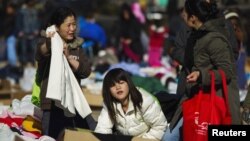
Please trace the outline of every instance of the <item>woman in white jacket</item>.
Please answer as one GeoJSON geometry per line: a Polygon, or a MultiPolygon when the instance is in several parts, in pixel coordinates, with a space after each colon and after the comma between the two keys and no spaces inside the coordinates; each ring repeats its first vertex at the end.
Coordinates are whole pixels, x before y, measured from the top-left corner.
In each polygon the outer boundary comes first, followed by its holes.
{"type": "Polygon", "coordinates": [[[167,127],[167,121],[157,100],[150,94],[142,88],[136,88],[127,72],[120,68],[116,68],[109,71],[106,75],[103,82],[103,88],[102,92],[104,101],[104,105],[99,117],[97,126],[95,132],[106,134],[113,134],[113,126],[115,129],[119,134],[125,135],[136,136],[144,138],[161,140],[162,137],[167,127]]]}

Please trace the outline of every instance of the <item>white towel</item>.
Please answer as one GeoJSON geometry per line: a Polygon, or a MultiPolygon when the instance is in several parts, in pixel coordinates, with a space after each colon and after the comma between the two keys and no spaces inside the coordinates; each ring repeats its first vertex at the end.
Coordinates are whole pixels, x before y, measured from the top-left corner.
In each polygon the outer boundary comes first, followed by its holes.
{"type": "MultiPolygon", "coordinates": [[[[77,110],[80,115],[84,118],[92,112],[86,99],[84,96],[82,91],[70,67],[66,58],[63,53],[63,42],[59,34],[56,32],[52,38],[51,39],[51,59],[49,77],[47,90],[46,97],[52,99],[56,101],[56,105],[61,108],[64,109],[65,113],[66,116],[70,116],[75,115],[75,109],[77,110]]],[[[56,31],[56,30],[55,26],[51,26],[46,29],[46,33],[53,31],[56,31]]]]}

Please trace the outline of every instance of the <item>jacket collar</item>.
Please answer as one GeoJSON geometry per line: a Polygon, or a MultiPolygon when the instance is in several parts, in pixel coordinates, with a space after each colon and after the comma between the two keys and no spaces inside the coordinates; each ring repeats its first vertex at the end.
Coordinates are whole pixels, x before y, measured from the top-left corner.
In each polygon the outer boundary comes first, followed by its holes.
{"type": "Polygon", "coordinates": [[[79,37],[74,37],[76,38],[72,41],[68,43],[68,47],[71,48],[76,48],[82,45],[83,43],[83,39],[79,37]]]}
{"type": "Polygon", "coordinates": [[[218,19],[213,19],[208,21],[203,24],[199,30],[213,31],[217,31],[220,30],[220,29],[225,27],[225,19],[223,18],[216,18],[218,19]]]}
{"type": "MultiPolygon", "coordinates": [[[[72,48],[73,49],[78,47],[82,45],[84,41],[84,39],[79,37],[75,37],[72,41],[67,43],[69,48],[72,48]]],[[[42,37],[46,37],[46,31],[44,30],[43,29],[40,33],[40,34],[42,37]]]]}
{"type": "Polygon", "coordinates": [[[114,107],[116,107],[116,111],[121,115],[124,116],[130,113],[134,111],[134,108],[133,103],[130,96],[129,97],[128,109],[126,113],[126,114],[124,112],[122,108],[122,107],[121,103],[114,103],[114,107]]]}

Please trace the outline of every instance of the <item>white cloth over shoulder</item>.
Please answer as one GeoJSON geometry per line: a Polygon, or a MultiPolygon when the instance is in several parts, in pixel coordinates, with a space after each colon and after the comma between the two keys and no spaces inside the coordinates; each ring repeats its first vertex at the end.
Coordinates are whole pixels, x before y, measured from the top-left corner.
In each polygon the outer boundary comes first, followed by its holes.
{"type": "MultiPolygon", "coordinates": [[[[67,116],[71,116],[76,114],[75,109],[77,110],[80,115],[84,118],[92,112],[87,101],[86,100],[80,87],[70,67],[66,58],[63,53],[63,41],[57,31],[51,39],[51,59],[50,68],[46,98],[48,98],[52,99],[56,101],[56,105],[61,108],[64,109],[66,117],[67,116]]],[[[46,29],[46,33],[56,31],[55,25],[51,26],[46,29]]]]}

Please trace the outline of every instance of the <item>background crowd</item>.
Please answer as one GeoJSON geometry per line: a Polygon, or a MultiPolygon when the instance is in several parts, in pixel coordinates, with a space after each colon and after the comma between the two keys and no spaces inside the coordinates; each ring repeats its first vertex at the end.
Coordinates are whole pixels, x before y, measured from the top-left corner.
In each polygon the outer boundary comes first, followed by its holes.
{"type": "MultiPolygon", "coordinates": [[[[171,95],[165,100],[172,101],[168,103],[168,115],[165,115],[168,121],[172,118],[175,109],[171,109],[171,102],[175,102],[179,97],[177,87],[178,82],[180,82],[180,72],[184,60],[184,56],[181,52],[173,52],[177,42],[177,40],[182,37],[177,37],[179,32],[186,27],[183,17],[184,0],[80,0],[0,0],[0,83],[6,79],[13,85],[18,84],[24,91],[31,91],[35,76],[35,72],[37,68],[37,63],[35,60],[35,54],[39,36],[44,35],[43,31],[48,27],[48,22],[49,18],[56,8],[62,6],[68,6],[76,12],[77,20],[77,36],[82,37],[84,41],[80,48],[85,52],[90,61],[92,73],[89,78],[81,81],[81,86],[87,87],[94,93],[101,90],[100,85],[106,72],[113,68],[119,67],[129,72],[134,84],[143,88],[149,92],[159,97],[162,94],[178,94],[173,97],[171,95]],[[176,53],[178,57],[172,55],[176,53]]],[[[236,38],[234,52],[234,59],[237,60],[237,74],[240,99],[242,104],[247,93],[248,85],[250,81],[250,61],[249,57],[250,53],[250,31],[249,20],[250,0],[218,0],[219,14],[227,20],[231,22],[233,27],[236,38]]],[[[230,42],[234,47],[234,41],[230,40],[230,42]]]]}
{"type": "MultiPolygon", "coordinates": [[[[82,47],[93,61],[93,65],[102,70],[105,69],[105,63],[100,66],[99,61],[94,61],[98,56],[98,52],[103,50],[113,52],[117,59],[111,59],[116,63],[123,61],[130,63],[136,63],[142,66],[149,66],[158,67],[170,62],[170,67],[175,69],[179,64],[169,58],[169,50],[178,31],[184,24],[183,20],[181,17],[181,11],[185,2],[181,0],[121,0],[117,1],[107,0],[102,1],[78,0],[55,0],[51,1],[47,0],[1,0],[0,7],[1,14],[0,33],[0,61],[9,64],[1,69],[1,78],[8,77],[14,79],[17,84],[23,73],[24,68],[29,64],[35,66],[34,55],[36,42],[41,30],[46,28],[46,24],[51,13],[55,7],[62,5],[67,5],[73,8],[77,13],[79,25],[78,28],[78,35],[84,38],[85,42],[82,47]],[[128,4],[123,4],[125,2],[128,4]]],[[[238,15],[242,29],[241,38],[243,46],[242,50],[246,51],[245,61],[250,51],[247,47],[250,45],[249,40],[248,12],[250,8],[248,1],[223,0],[218,1],[221,11],[235,11],[238,15]]],[[[244,84],[246,79],[241,77],[243,82],[244,84]]],[[[240,65],[245,66],[247,62],[240,65]]]]}

